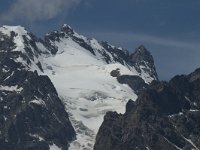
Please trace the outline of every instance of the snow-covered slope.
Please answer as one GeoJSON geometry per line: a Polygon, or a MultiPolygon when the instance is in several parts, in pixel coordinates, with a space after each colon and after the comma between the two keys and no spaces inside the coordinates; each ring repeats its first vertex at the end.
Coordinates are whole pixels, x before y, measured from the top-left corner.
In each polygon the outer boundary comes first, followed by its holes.
{"type": "Polygon", "coordinates": [[[65,60],[65,55],[58,55],[52,58],[48,58],[48,67],[49,67],[53,70],[45,69],[45,73],[50,77],[60,96],[63,101],[66,105],[68,111],[71,116],[71,120],[76,130],[77,134],[77,140],[72,143],[71,148],[72,150],[77,149],[82,149],[85,147],[91,148],[94,143],[95,136],[103,120],[104,115],[108,111],[116,111],[120,113],[124,113],[126,104],[129,99],[135,100],[137,97],[130,88],[126,85],[119,84],[116,79],[110,76],[110,73],[113,69],[120,68],[121,72],[129,74],[134,74],[126,68],[120,64],[101,64],[93,62],[93,64],[88,63],[82,64],[72,63],[70,64],[66,62],[61,64],[56,60],[65,60]],[[51,63],[51,67],[49,65],[51,63]]]}
{"type": "Polygon", "coordinates": [[[125,106],[129,99],[136,100],[137,96],[129,86],[118,82],[116,77],[111,76],[111,71],[116,70],[120,71],[120,75],[133,75],[141,77],[146,83],[150,83],[152,80],[157,79],[157,74],[148,74],[151,69],[148,65],[150,63],[144,60],[147,65],[148,69],[145,70],[145,65],[138,63],[132,63],[132,59],[127,51],[121,48],[114,47],[106,42],[101,42],[101,43],[94,39],[89,39],[75,32],[70,26],[64,25],[61,29],[61,31],[54,31],[47,34],[44,41],[37,38],[25,30],[21,27],[11,27],[5,26],[0,28],[0,32],[10,37],[13,32],[18,35],[14,37],[13,43],[14,47],[11,50],[14,61],[18,61],[23,67],[21,68],[33,71],[36,70],[42,75],[47,75],[52,81],[70,116],[70,119],[75,129],[78,138],[70,144],[70,150],[88,150],[92,149],[97,132],[103,120],[103,118],[107,111],[116,111],[119,113],[125,113],[125,106]],[[20,51],[16,55],[13,51],[20,51]],[[142,68],[142,71],[138,71],[138,68],[142,68]],[[133,65],[137,64],[137,68],[133,65]]]}

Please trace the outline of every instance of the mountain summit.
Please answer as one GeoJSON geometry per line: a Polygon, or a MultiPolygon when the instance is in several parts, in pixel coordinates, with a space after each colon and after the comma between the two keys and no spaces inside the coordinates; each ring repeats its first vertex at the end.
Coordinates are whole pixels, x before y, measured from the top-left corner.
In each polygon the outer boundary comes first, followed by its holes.
{"type": "Polygon", "coordinates": [[[158,77],[154,63],[154,60],[152,56],[148,50],[142,45],[135,49],[135,52],[130,55],[130,60],[133,65],[136,69],[136,70],[142,74],[147,73],[150,77],[155,79],[158,80],[158,77]]]}

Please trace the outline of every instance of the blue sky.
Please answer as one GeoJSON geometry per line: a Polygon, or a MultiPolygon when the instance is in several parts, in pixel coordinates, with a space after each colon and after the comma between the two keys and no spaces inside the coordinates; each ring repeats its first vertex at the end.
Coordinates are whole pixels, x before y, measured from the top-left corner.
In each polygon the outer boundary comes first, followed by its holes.
{"type": "Polygon", "coordinates": [[[200,66],[200,0],[2,0],[0,3],[0,25],[6,24],[11,25],[21,25],[26,27],[30,31],[41,37],[47,32],[59,28],[62,24],[66,23],[70,25],[78,32],[88,36],[97,38],[99,40],[106,40],[112,43],[112,44],[126,48],[130,51],[132,51],[141,44],[144,44],[152,53],[155,59],[156,65],[160,79],[167,80],[176,74],[188,73],[200,66]]]}

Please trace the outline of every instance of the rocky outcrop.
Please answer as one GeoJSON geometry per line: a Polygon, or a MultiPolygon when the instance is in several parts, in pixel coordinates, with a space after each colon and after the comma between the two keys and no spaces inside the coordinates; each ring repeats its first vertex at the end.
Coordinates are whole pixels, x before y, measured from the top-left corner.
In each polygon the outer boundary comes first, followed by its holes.
{"type": "Polygon", "coordinates": [[[127,104],[126,109],[126,113],[122,115],[115,112],[108,112],[104,118],[104,121],[100,129],[96,138],[96,143],[93,150],[150,150],[148,149],[157,150],[175,150],[180,149],[189,150],[193,149],[197,150],[200,149],[200,94],[199,90],[200,86],[200,73],[198,68],[197,70],[189,75],[176,76],[168,83],[155,81],[151,84],[149,88],[141,92],[136,102],[130,100],[127,104]]]}
{"type": "Polygon", "coordinates": [[[134,90],[133,91],[137,94],[143,90],[148,87],[148,84],[145,83],[143,79],[138,76],[125,75],[121,75],[117,77],[118,82],[121,84],[125,84],[129,85],[130,88],[134,90]]]}

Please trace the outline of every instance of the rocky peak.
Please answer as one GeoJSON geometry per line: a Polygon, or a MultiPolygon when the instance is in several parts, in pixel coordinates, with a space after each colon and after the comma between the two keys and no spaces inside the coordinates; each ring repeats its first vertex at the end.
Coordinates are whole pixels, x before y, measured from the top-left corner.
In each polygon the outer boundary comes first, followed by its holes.
{"type": "Polygon", "coordinates": [[[66,24],[65,24],[61,27],[61,31],[69,35],[73,35],[74,34],[74,30],[71,28],[72,27],[66,24]]]}
{"type": "Polygon", "coordinates": [[[23,36],[21,35],[26,35],[28,33],[25,29],[24,27],[18,26],[9,26],[5,25],[1,27],[0,26],[0,31],[2,34],[10,36],[12,32],[16,33],[17,34],[23,36]]]}
{"type": "Polygon", "coordinates": [[[35,36],[31,33],[25,30],[25,28],[20,26],[4,26],[0,28],[0,48],[2,60],[2,62],[7,63],[7,66],[12,67],[13,64],[8,61],[10,61],[14,62],[21,66],[20,69],[24,69],[29,70],[33,69],[33,72],[36,68],[38,71],[42,71],[41,64],[39,58],[42,54],[46,54],[50,52],[47,50],[46,46],[43,41],[35,36]]]}
{"type": "Polygon", "coordinates": [[[122,48],[118,48],[110,44],[106,41],[104,41],[100,43],[103,47],[103,48],[109,52],[110,52],[114,59],[116,61],[122,64],[124,64],[124,62],[127,62],[129,57],[129,52],[126,50],[122,48]]]}
{"type": "Polygon", "coordinates": [[[200,79],[200,68],[197,69],[192,73],[189,75],[190,81],[192,82],[196,80],[200,79]]]}
{"type": "Polygon", "coordinates": [[[145,45],[143,45],[139,46],[138,48],[136,48],[134,53],[132,54],[131,55],[132,61],[136,63],[139,63],[137,62],[142,61],[153,62],[153,58],[149,51],[143,46],[145,45]]]}
{"type": "Polygon", "coordinates": [[[135,52],[130,55],[130,61],[131,65],[135,67],[138,72],[144,74],[144,75],[146,74],[151,75],[149,76],[155,80],[158,80],[158,77],[154,63],[154,61],[153,57],[149,51],[142,45],[135,49],[135,52]]]}
{"type": "Polygon", "coordinates": [[[65,38],[66,36],[69,37],[67,36],[72,36],[74,35],[74,31],[69,25],[65,24],[61,27],[60,31],[55,30],[50,32],[46,34],[45,39],[46,42],[51,43],[52,40],[52,42],[57,41],[59,42],[61,38],[65,38]]]}

